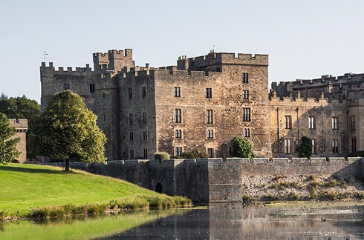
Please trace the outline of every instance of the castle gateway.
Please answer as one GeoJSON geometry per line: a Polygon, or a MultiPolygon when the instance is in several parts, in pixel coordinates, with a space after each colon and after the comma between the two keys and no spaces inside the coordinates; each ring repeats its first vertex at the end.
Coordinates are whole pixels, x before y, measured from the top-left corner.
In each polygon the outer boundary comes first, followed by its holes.
{"type": "Polygon", "coordinates": [[[196,149],[207,152],[212,157],[230,157],[232,152],[230,142],[236,136],[243,137],[253,144],[253,150],[258,156],[273,157],[291,157],[297,155],[296,150],[303,136],[311,137],[313,146],[313,156],[341,156],[364,149],[363,118],[358,117],[364,113],[364,75],[345,74],[341,77],[323,76],[319,79],[301,80],[290,82],[273,83],[269,93],[268,86],[268,55],[259,55],[209,52],[209,55],[191,58],[184,56],[179,57],[176,66],[154,68],[147,64],[143,67],[136,66],[132,58],[132,49],[123,51],[111,50],[106,53],[93,53],[94,70],[88,66],[81,68],[61,68],[55,69],[52,62],[47,65],[43,62],[40,68],[42,94],[41,99],[42,111],[46,107],[49,99],[58,92],[69,89],[84,97],[87,106],[98,116],[98,125],[108,138],[105,148],[105,155],[110,160],[120,159],[153,158],[154,152],[166,151],[175,157],[184,152],[196,149]]]}

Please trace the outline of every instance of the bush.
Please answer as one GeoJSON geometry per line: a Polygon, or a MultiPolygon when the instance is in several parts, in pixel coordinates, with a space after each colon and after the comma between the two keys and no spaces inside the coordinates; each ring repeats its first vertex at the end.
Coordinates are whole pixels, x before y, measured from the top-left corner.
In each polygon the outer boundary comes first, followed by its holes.
{"type": "Polygon", "coordinates": [[[193,152],[183,152],[180,157],[183,158],[187,159],[200,158],[209,158],[209,156],[206,152],[202,152],[198,149],[194,149],[194,150],[191,151],[193,152]]]}
{"type": "Polygon", "coordinates": [[[168,153],[164,152],[157,152],[155,153],[154,154],[154,159],[159,160],[166,160],[170,159],[170,155],[168,153]]]}
{"type": "Polygon", "coordinates": [[[61,207],[54,207],[49,209],[49,218],[54,219],[63,219],[64,217],[64,209],[61,207]]]}
{"type": "Polygon", "coordinates": [[[300,146],[296,149],[299,157],[304,157],[309,159],[311,157],[312,153],[312,140],[309,138],[305,136],[302,137],[302,142],[300,146]]]}
{"type": "Polygon", "coordinates": [[[236,157],[247,158],[251,159],[255,157],[255,155],[252,150],[253,148],[249,141],[245,140],[247,139],[236,137],[234,137],[233,141],[232,139],[233,151],[233,156],[236,157]]]}

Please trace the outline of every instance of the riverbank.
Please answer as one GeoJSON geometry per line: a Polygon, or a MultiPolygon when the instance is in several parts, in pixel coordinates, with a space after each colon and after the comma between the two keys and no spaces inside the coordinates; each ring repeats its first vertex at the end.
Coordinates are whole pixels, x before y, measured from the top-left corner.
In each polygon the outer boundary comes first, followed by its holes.
{"type": "Polygon", "coordinates": [[[123,212],[137,209],[166,208],[181,206],[192,206],[191,201],[185,198],[177,197],[172,197],[154,192],[137,186],[122,180],[103,176],[95,175],[80,171],[65,172],[60,168],[36,165],[7,164],[9,165],[0,165],[0,173],[2,181],[2,185],[0,189],[0,219],[22,218],[31,216],[34,217],[51,217],[88,214],[93,215],[103,212],[123,212]]]}
{"type": "Polygon", "coordinates": [[[302,200],[306,201],[311,200],[359,200],[364,199],[364,185],[362,179],[356,179],[355,177],[348,175],[344,177],[337,177],[332,175],[324,174],[319,176],[311,174],[309,175],[255,175],[243,176],[243,201],[247,202],[252,200],[257,201],[269,201],[302,200]]]}

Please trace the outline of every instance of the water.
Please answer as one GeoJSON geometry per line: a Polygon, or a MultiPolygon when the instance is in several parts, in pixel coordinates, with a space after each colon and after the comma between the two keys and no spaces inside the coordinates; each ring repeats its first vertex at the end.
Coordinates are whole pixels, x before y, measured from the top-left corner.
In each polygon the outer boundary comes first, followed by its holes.
{"type": "Polygon", "coordinates": [[[177,240],[212,239],[228,240],[251,239],[325,239],[329,240],[340,239],[364,239],[364,203],[332,203],[328,202],[318,203],[305,203],[296,203],[269,205],[255,205],[243,208],[239,204],[218,205],[212,206],[208,209],[178,210],[158,212],[138,213],[111,217],[64,223],[33,224],[28,221],[12,223],[5,223],[0,234],[0,239],[90,239],[107,240],[126,239],[130,240],[137,239],[146,239],[150,240],[159,239],[177,240]],[[23,231],[30,234],[20,234],[23,231]],[[8,234],[13,231],[13,235],[8,234]]]}

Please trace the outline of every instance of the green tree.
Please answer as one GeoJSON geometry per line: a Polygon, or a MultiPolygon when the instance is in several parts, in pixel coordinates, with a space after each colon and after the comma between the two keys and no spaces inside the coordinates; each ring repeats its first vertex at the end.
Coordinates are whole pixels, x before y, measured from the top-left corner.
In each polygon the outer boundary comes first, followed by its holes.
{"type": "Polygon", "coordinates": [[[19,142],[20,138],[12,138],[16,132],[15,128],[11,127],[8,119],[5,114],[1,113],[0,114],[0,161],[4,164],[5,164],[12,161],[15,157],[18,157],[20,153],[16,148],[17,143],[19,142]]]}
{"type": "Polygon", "coordinates": [[[236,157],[246,158],[250,158],[250,159],[255,157],[255,155],[252,150],[252,146],[250,143],[250,142],[243,138],[238,137],[234,137],[233,141],[232,139],[233,151],[233,156],[236,157]]]}
{"type": "Polygon", "coordinates": [[[65,170],[69,172],[69,159],[80,160],[86,162],[105,162],[104,151],[104,145],[107,139],[96,124],[97,117],[94,113],[87,109],[81,97],[69,90],[57,94],[50,100],[46,109],[41,115],[37,125],[36,132],[39,153],[55,159],[62,159],[66,160],[65,170]]]}
{"type": "Polygon", "coordinates": [[[32,158],[36,157],[36,149],[37,143],[35,139],[34,128],[36,120],[40,117],[40,106],[37,101],[29,99],[24,95],[21,97],[12,98],[14,97],[9,98],[3,94],[0,97],[0,112],[5,114],[8,118],[23,119],[27,119],[29,124],[27,134],[27,157],[32,158]]]}
{"type": "Polygon", "coordinates": [[[209,155],[205,152],[198,150],[200,149],[195,149],[190,152],[183,152],[180,156],[180,158],[190,159],[197,158],[209,158],[209,155]]]}
{"type": "Polygon", "coordinates": [[[297,150],[299,157],[301,157],[310,158],[312,154],[312,141],[309,137],[303,136],[301,145],[297,148],[297,150]]]}

